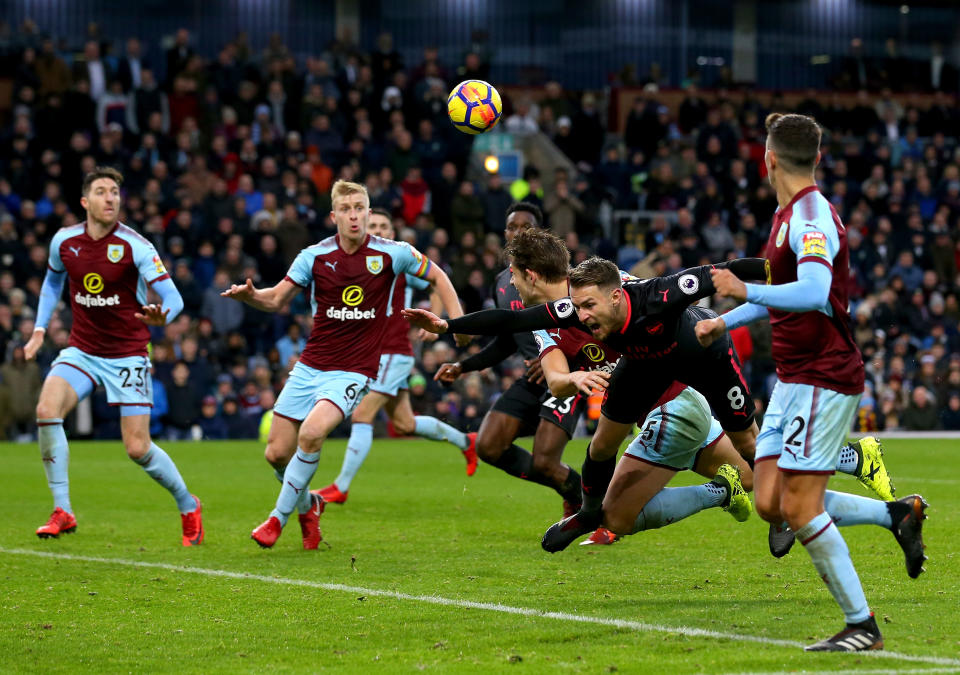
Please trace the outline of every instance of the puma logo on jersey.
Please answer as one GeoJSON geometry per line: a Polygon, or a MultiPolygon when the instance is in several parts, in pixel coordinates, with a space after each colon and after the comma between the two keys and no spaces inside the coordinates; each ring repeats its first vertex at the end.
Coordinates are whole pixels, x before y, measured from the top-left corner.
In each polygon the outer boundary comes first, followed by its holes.
{"type": "Polygon", "coordinates": [[[661,292],[663,296],[662,302],[666,303],[667,301],[667,297],[670,289],[666,289],[662,291],[661,292]]]}
{"type": "Polygon", "coordinates": [[[79,257],[79,253],[82,247],[76,247],[69,246],[68,248],[74,253],[76,257],[79,257]]]}
{"type": "Polygon", "coordinates": [[[336,270],[336,265],[337,265],[339,261],[336,261],[332,263],[324,260],[324,264],[328,266],[335,272],[336,270]]]}
{"type": "Polygon", "coordinates": [[[556,341],[560,341],[561,337],[560,330],[557,330],[555,333],[553,332],[548,331],[548,335],[556,341]]]}

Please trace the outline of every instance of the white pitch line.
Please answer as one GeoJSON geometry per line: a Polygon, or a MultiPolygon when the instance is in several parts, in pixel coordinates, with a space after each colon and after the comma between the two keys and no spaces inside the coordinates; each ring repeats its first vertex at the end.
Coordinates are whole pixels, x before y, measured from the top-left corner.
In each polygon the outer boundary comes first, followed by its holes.
{"type": "MultiPolygon", "coordinates": [[[[22,549],[11,549],[0,547],[0,553],[65,560],[164,570],[239,580],[252,580],[275,584],[345,592],[361,595],[411,601],[443,606],[448,606],[564,621],[607,626],[643,632],[672,633],[692,637],[723,639],[799,649],[806,646],[801,642],[681,626],[669,626],[629,620],[548,611],[493,603],[464,600],[431,595],[417,595],[400,592],[346,585],[222,570],[116,558],[108,558],[22,549]]],[[[960,669],[960,659],[941,657],[903,654],[885,651],[858,652],[858,656],[951,666],[960,669]]]]}
{"type": "Polygon", "coordinates": [[[894,673],[898,675],[917,675],[929,673],[937,674],[950,673],[960,673],[960,669],[952,667],[933,667],[929,668],[898,669],[891,671],[889,667],[885,669],[837,670],[802,670],[755,672],[731,672],[723,675],[890,675],[894,673]]]}

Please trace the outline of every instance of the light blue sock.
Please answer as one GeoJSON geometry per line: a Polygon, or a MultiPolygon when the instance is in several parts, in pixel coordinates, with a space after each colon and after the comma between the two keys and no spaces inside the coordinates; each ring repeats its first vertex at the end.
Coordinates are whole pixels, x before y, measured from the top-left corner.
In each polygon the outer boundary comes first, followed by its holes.
{"type": "Polygon", "coordinates": [[[462,451],[469,447],[469,440],[466,434],[447,424],[433,417],[427,416],[415,416],[415,434],[427,438],[437,441],[444,441],[452,443],[462,451]]]}
{"type": "Polygon", "coordinates": [[[373,436],[373,428],[371,424],[359,423],[353,423],[351,427],[351,434],[349,438],[340,473],[334,482],[338,489],[342,492],[347,492],[353,479],[363,464],[371,449],[373,436]]]}
{"type": "MultiPolygon", "coordinates": [[[[307,513],[311,507],[312,503],[309,490],[303,490],[300,494],[296,507],[299,514],[307,513]]],[[[284,481],[284,475],[285,467],[281,468],[274,467],[274,474],[280,484],[283,485],[284,481]]]]}
{"type": "Polygon", "coordinates": [[[824,511],[796,532],[796,537],[805,547],[810,556],[817,571],[844,613],[847,623],[857,623],[868,620],[870,613],[861,584],[851,559],[848,548],[842,536],[828,513],[824,511]]]}
{"type": "Polygon", "coordinates": [[[169,491],[173,496],[181,513],[188,513],[194,511],[197,507],[196,499],[190,494],[175,464],[166,452],[154,443],[151,443],[151,447],[145,455],[138,460],[133,460],[144,469],[146,473],[169,491]]]}
{"type": "Polygon", "coordinates": [[[720,506],[726,498],[726,489],[714,483],[707,483],[699,486],[664,488],[652,497],[639,514],[635,522],[633,533],[659,528],[676,522],[710,507],[720,506]]]}
{"type": "Polygon", "coordinates": [[[316,470],[319,459],[319,453],[309,454],[298,448],[295,457],[285,468],[283,484],[274,509],[270,515],[277,518],[284,527],[290,515],[296,508],[302,494],[308,492],[310,482],[316,470]]]}
{"type": "Polygon", "coordinates": [[[892,521],[886,502],[855,495],[826,490],[824,501],[826,511],[838,527],[866,524],[873,524],[888,528],[892,527],[892,521]]]}
{"type": "Polygon", "coordinates": [[[47,477],[48,485],[53,495],[54,507],[63,509],[66,513],[72,513],[72,508],[69,496],[69,481],[68,477],[69,449],[67,440],[63,427],[63,420],[59,418],[37,419],[39,444],[45,472],[47,477]]]}

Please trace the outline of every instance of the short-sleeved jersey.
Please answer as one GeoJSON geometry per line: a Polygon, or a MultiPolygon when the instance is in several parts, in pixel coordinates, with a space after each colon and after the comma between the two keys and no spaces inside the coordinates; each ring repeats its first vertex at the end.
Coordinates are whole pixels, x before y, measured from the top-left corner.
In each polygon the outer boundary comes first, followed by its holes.
{"type": "Polygon", "coordinates": [[[382,354],[398,354],[412,356],[413,352],[409,337],[410,325],[401,314],[401,309],[412,306],[413,290],[422,290],[430,287],[430,282],[407,273],[398,278],[394,293],[394,300],[388,311],[388,324],[385,332],[381,349],[382,354]]]}
{"type": "Polygon", "coordinates": [[[147,355],[147,344],[150,338],[149,328],[134,316],[146,302],[148,285],[170,278],[153,245],[132,229],[118,222],[104,238],[92,239],[87,232],[85,222],[58,230],[51,242],[48,263],[49,268],[56,272],[66,272],[69,282],[68,287],[73,318],[69,344],[90,355],[108,358],[147,355]]]}
{"type": "MultiPolygon", "coordinates": [[[[552,351],[560,350],[566,358],[570,371],[579,370],[596,370],[612,373],[620,359],[620,353],[603,343],[594,339],[591,334],[577,327],[535,331],[534,337],[540,351],[540,358],[552,351]]],[[[687,385],[675,381],[662,395],[653,407],[659,407],[679,395],[687,385]]],[[[643,419],[649,411],[644,411],[637,419],[643,419]]]]}
{"type": "Polygon", "coordinates": [[[319,370],[344,370],[372,377],[376,376],[385,333],[390,322],[397,284],[403,283],[405,274],[420,278],[426,277],[430,268],[429,259],[407,244],[368,235],[356,253],[348,254],[340,247],[338,234],[303,250],[293,262],[286,277],[289,281],[310,290],[314,316],[313,328],[300,359],[306,365],[319,370]]]}
{"type": "MultiPolygon", "coordinates": [[[[508,266],[497,275],[493,289],[495,306],[501,309],[509,309],[515,311],[524,309],[524,305],[516,288],[511,282],[511,271],[508,266]]],[[[517,350],[525,360],[532,360],[538,358],[539,351],[532,335],[528,333],[518,333],[513,336],[517,346],[517,350]]]]}
{"type": "Polygon", "coordinates": [[[799,191],[790,203],[775,214],[766,253],[770,266],[772,284],[778,285],[797,281],[797,268],[800,263],[812,262],[825,265],[833,273],[829,296],[830,314],[819,311],[797,312],[769,309],[772,333],[772,351],[778,378],[783,382],[809,384],[847,394],[861,394],[864,387],[864,368],[861,355],[850,332],[848,311],[849,253],[845,229],[833,206],[826,200],[814,185],[799,191]]]}
{"type": "Polygon", "coordinates": [[[591,334],[578,328],[573,327],[535,331],[534,337],[541,358],[550,352],[556,350],[560,350],[566,358],[571,371],[580,370],[601,370],[609,373],[613,372],[620,357],[620,353],[601,342],[593,338],[591,334]]]}

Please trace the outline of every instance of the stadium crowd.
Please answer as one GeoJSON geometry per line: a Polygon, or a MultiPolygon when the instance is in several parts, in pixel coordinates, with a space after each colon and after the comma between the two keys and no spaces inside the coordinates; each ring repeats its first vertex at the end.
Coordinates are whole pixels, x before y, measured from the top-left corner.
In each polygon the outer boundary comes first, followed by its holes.
{"type": "MultiPolygon", "coordinates": [[[[22,358],[47,264],[47,245],[56,229],[82,220],[78,194],[83,174],[97,165],[111,165],[125,174],[123,220],[152,240],[186,301],[182,316],[154,334],[155,436],[253,437],[310,331],[309,298],[301,297],[289,312],[269,316],[218,296],[229,284],[250,276],[258,286],[275,284],[301,248],[331,234],[329,188],[338,177],[365,183],[374,205],[393,212],[399,237],[418,247],[449,274],[468,312],[490,305],[493,278],[501,268],[505,210],[516,199],[538,204],[550,229],[566,238],[575,262],[597,252],[644,278],[730,257],[761,255],[777,200],[763,176],[763,122],[767,112],[785,110],[775,94],[746,95],[741,102],[691,86],[675,114],[663,104],[653,83],[634,103],[623,134],[608,133],[602,97],[589,91],[577,97],[550,82],[537,102],[517,99],[505,112],[504,129],[516,133],[545,132],[576,168],[544,177],[531,168],[510,185],[494,174],[478,184],[464,178],[472,138],[454,130],[446,119],[446,98],[452,83],[469,78],[488,79],[489,59],[482,53],[466,53],[460,64],[442,64],[435,49],[425,48],[421,63],[406,64],[385,33],[371,53],[340,42],[300,64],[277,37],[259,54],[240,37],[209,61],[194,51],[188,31],[181,29],[160,70],[152,67],[135,37],[124,41],[122,53],[105,56],[105,40],[90,40],[76,54],[35,33],[9,44],[1,61],[13,83],[13,110],[0,136],[0,434],[31,435],[41,377],[68,337],[69,311],[58,311],[37,364],[22,358]],[[607,239],[598,216],[604,203],[616,209],[661,211],[646,230],[627,226],[622,241],[607,239]]],[[[796,110],[814,116],[826,129],[817,181],[846,224],[851,254],[852,316],[869,377],[856,424],[859,430],[960,428],[960,153],[956,146],[960,117],[953,97],[938,92],[929,108],[906,107],[887,92],[863,93],[854,107],[846,108],[828,93],[811,93],[796,110]]],[[[410,389],[414,410],[474,431],[497,394],[526,369],[517,357],[446,389],[431,379],[439,364],[458,359],[451,342],[419,344],[410,389]]],[[[756,398],[765,400],[772,374],[768,323],[735,335],[756,398]]],[[[118,417],[102,395],[93,402],[96,436],[118,436],[118,417]]]]}

